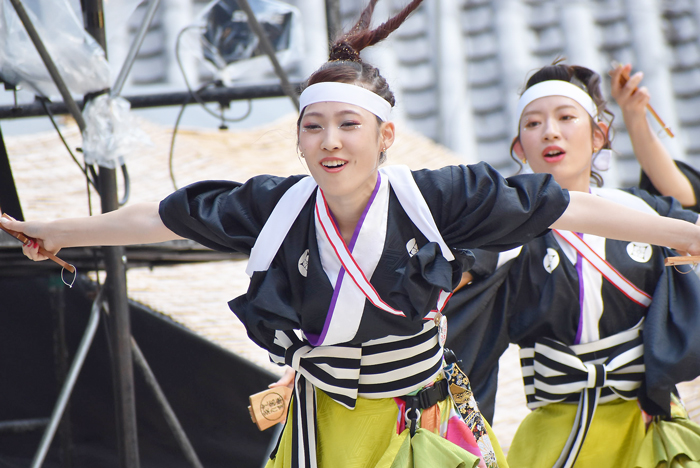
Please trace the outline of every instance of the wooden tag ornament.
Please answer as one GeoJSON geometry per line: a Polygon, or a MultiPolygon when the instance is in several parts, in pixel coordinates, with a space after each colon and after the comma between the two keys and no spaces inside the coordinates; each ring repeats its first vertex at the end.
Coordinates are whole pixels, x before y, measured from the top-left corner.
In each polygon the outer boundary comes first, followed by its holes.
{"type": "Polygon", "coordinates": [[[292,389],[285,386],[268,389],[250,396],[249,397],[250,406],[248,406],[252,421],[256,424],[261,431],[266,429],[278,423],[285,421],[292,393],[292,389]]]}

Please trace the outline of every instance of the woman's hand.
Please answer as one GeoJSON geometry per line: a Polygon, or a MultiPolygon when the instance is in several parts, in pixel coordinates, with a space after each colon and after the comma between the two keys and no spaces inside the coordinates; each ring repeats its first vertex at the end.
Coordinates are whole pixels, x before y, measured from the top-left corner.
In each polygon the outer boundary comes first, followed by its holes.
{"type": "Polygon", "coordinates": [[[3,217],[0,220],[3,227],[9,230],[21,233],[31,240],[22,246],[23,253],[29,258],[35,261],[40,261],[47,260],[48,257],[39,253],[39,245],[49,252],[55,255],[62,247],[52,240],[49,235],[48,223],[35,221],[31,222],[23,222],[3,217]]]}
{"type": "Polygon", "coordinates": [[[632,65],[619,66],[610,72],[611,80],[611,92],[621,109],[626,128],[628,132],[636,158],[658,192],[666,196],[671,196],[677,199],[684,206],[694,206],[696,202],[694,189],[686,176],[679,170],[671,156],[653,131],[646,117],[647,109],[650,99],[650,94],[646,87],[637,88],[644,75],[640,72],[633,74],[623,86],[620,82],[620,78],[629,74],[632,65]]]}
{"type": "Polygon", "coordinates": [[[699,232],[691,241],[687,249],[676,249],[680,255],[689,255],[696,256],[700,255],[700,227],[698,228],[699,232]]]}
{"type": "Polygon", "coordinates": [[[295,371],[291,367],[287,367],[285,373],[277,382],[273,383],[268,386],[270,388],[280,387],[285,386],[289,388],[293,388],[295,375],[295,371]]]}
{"type": "Polygon", "coordinates": [[[622,110],[624,121],[630,126],[629,120],[646,119],[646,107],[649,103],[650,99],[650,93],[646,87],[637,88],[643,78],[643,72],[638,72],[631,76],[623,86],[621,83],[621,77],[628,76],[631,70],[631,64],[621,66],[610,72],[611,80],[611,94],[622,110]]]}

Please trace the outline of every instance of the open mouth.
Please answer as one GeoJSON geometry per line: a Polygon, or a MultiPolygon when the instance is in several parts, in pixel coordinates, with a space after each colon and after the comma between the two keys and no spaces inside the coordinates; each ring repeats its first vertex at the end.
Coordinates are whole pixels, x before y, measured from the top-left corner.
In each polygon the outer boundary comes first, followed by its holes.
{"type": "Polygon", "coordinates": [[[543,155],[546,158],[555,158],[563,155],[564,153],[565,152],[559,149],[554,149],[547,152],[543,155]]]}
{"type": "Polygon", "coordinates": [[[345,161],[337,160],[334,160],[330,161],[324,161],[321,163],[324,167],[331,168],[336,168],[344,166],[347,162],[345,161]]]}

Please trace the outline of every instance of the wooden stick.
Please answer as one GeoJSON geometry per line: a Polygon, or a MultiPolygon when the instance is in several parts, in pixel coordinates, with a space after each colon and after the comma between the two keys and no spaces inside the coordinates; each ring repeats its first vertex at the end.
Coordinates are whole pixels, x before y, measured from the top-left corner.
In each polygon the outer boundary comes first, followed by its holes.
{"type": "Polygon", "coordinates": [[[665,257],[665,266],[681,265],[688,264],[693,264],[700,263],[700,256],[678,256],[674,257],[665,257]]]}
{"type": "MultiPolygon", "coordinates": [[[[43,248],[44,247],[39,246],[39,253],[47,257],[67,270],[72,273],[75,273],[75,267],[69,264],[43,248]]],[[[36,240],[30,238],[19,232],[14,231],[7,229],[1,225],[0,226],[1,229],[17,239],[25,246],[30,244],[36,240]]],[[[10,220],[13,219],[3,212],[2,217],[10,220]]]]}
{"type": "MultiPolygon", "coordinates": [[[[647,108],[652,115],[662,127],[668,135],[672,138],[675,136],[671,130],[663,121],[657,113],[650,104],[647,104],[647,108]]],[[[626,71],[624,69],[620,75],[620,83],[623,87],[627,83],[630,77],[629,73],[626,71]]],[[[622,67],[622,64],[613,64],[617,67],[622,67]]],[[[637,91],[638,87],[633,90],[633,93],[637,91]]]]}

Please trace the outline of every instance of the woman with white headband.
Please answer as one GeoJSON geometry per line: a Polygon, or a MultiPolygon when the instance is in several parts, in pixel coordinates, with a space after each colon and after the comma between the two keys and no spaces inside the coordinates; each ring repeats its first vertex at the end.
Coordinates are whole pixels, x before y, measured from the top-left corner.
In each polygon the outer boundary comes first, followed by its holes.
{"type": "MultiPolygon", "coordinates": [[[[625,242],[558,228],[519,248],[492,257],[486,252],[477,252],[477,272],[492,260],[499,269],[456,293],[446,311],[453,333],[447,343],[461,357],[466,351],[460,342],[468,342],[474,334],[461,324],[478,309],[479,317],[470,327],[481,326],[489,335],[478,359],[464,366],[477,385],[474,393],[488,402],[496,377],[490,374],[509,342],[518,344],[528,407],[533,410],[520,425],[507,455],[511,467],[576,467],[581,468],[683,466],[696,466],[700,459],[700,426],[691,422],[675,394],[675,383],[700,376],[700,344],[696,338],[700,330],[700,281],[696,275],[664,266],[664,259],[675,252],[643,242],[625,242]]],[[[600,90],[600,76],[588,68],[556,64],[539,69],[529,80],[518,104],[519,130],[512,147],[520,162],[536,173],[549,173],[569,193],[588,192],[658,218],[671,217],[697,223],[698,214],[683,209],[675,199],[654,196],[637,189],[626,191],[599,188],[600,176],[594,171],[607,141],[607,125],[601,121],[606,109],[600,90]]]]}
{"type": "MultiPolygon", "coordinates": [[[[508,466],[480,416],[462,374],[443,355],[445,321],[440,312],[460,278],[471,248],[509,249],[543,234],[550,226],[663,244],[700,254],[700,227],[681,221],[639,217],[631,210],[613,210],[612,203],[586,194],[566,193],[547,175],[530,175],[507,180],[486,164],[410,172],[405,167],[378,168],[394,140],[395,128],[389,117],[395,99],[378,70],[360,60],[359,51],[387,37],[421,1],[413,0],[402,12],[374,30],[368,29],[375,0],[371,1],[352,31],[333,44],[329,61],[311,76],[302,95],[297,144],[312,176],[257,176],[244,183],[213,181],[197,183],[177,191],[159,204],[140,204],[88,219],[23,223],[3,220],[4,227],[25,233],[51,252],[68,246],[143,243],[187,237],[215,249],[250,254],[248,272],[252,278],[247,293],[229,303],[255,342],[269,351],[271,360],[294,368],[294,394],[286,425],[268,467],[407,467],[508,466]]],[[[35,247],[27,246],[24,253],[36,260],[43,259],[35,247]]]]}

